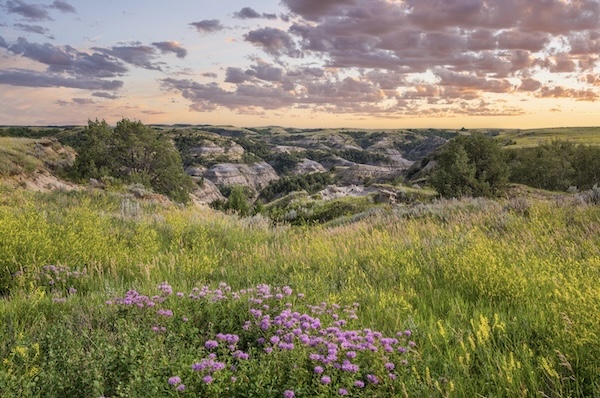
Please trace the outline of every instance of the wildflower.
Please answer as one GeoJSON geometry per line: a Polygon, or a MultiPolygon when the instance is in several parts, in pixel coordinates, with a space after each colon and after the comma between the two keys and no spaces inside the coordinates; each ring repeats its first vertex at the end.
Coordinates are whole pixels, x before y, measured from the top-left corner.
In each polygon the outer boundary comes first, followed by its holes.
{"type": "Polygon", "coordinates": [[[232,376],[230,380],[231,380],[231,382],[235,383],[237,380],[238,379],[234,376],[232,376]]]}
{"type": "Polygon", "coordinates": [[[232,353],[233,357],[243,360],[248,360],[250,355],[242,351],[238,350],[239,351],[235,351],[233,354],[232,353]]]}
{"type": "Polygon", "coordinates": [[[386,369],[391,371],[392,370],[396,367],[395,366],[393,363],[389,362],[384,365],[384,366],[386,369]]]}
{"type": "Polygon", "coordinates": [[[157,312],[158,315],[162,316],[169,317],[173,316],[173,312],[172,310],[164,309],[159,309],[157,312]]]}
{"type": "Polygon", "coordinates": [[[338,391],[338,393],[339,395],[344,396],[348,395],[348,391],[346,389],[342,388],[341,387],[338,391]]]}
{"type": "Polygon", "coordinates": [[[314,369],[314,373],[318,374],[322,374],[324,371],[323,367],[319,366],[316,366],[314,369]]]}
{"type": "Polygon", "coordinates": [[[354,386],[360,388],[364,388],[365,384],[362,380],[356,380],[354,384],[354,386]]]}
{"type": "Polygon", "coordinates": [[[389,373],[388,376],[391,380],[396,380],[397,376],[395,374],[391,373],[389,373]]]}
{"type": "Polygon", "coordinates": [[[181,378],[178,376],[173,376],[168,379],[168,384],[171,385],[179,385],[181,382],[181,378]]]}
{"type": "Polygon", "coordinates": [[[379,380],[376,375],[370,374],[367,375],[367,379],[370,383],[374,384],[378,384],[379,382],[379,380]]]}
{"type": "Polygon", "coordinates": [[[207,375],[202,378],[202,379],[205,384],[209,384],[212,383],[213,380],[212,376],[208,375],[207,375]]]}
{"type": "Polygon", "coordinates": [[[209,340],[205,342],[205,347],[208,349],[212,349],[218,347],[218,342],[214,340],[209,340]]]}
{"type": "Polygon", "coordinates": [[[322,376],[321,379],[321,383],[324,384],[330,384],[331,382],[331,378],[328,376],[322,376]]]}
{"type": "Polygon", "coordinates": [[[180,392],[184,391],[186,387],[185,386],[184,384],[181,384],[177,386],[176,389],[176,390],[180,392]]]}
{"type": "Polygon", "coordinates": [[[283,397],[286,398],[294,398],[295,396],[295,394],[293,390],[285,390],[283,394],[283,397]]]}

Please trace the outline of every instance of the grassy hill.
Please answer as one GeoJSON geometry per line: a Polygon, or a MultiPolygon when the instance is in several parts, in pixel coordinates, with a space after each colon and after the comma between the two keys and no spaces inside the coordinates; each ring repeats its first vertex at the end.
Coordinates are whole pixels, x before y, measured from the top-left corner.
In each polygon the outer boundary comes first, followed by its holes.
{"type": "Polygon", "coordinates": [[[579,144],[600,145],[600,127],[565,127],[563,128],[529,129],[525,130],[506,130],[499,133],[498,138],[503,141],[510,141],[514,143],[515,147],[532,147],[548,141],[557,140],[564,140],[579,144]]]}
{"type": "Polygon", "coordinates": [[[399,206],[339,225],[304,227],[274,226],[262,217],[241,219],[206,209],[144,203],[129,197],[101,191],[37,193],[1,186],[0,204],[0,324],[0,397],[29,396],[127,396],[284,397],[330,397],[344,395],[359,397],[451,397],[506,396],[591,397],[600,395],[600,288],[597,281],[600,270],[600,207],[587,205],[572,196],[545,196],[495,201],[472,199],[399,206]]]}

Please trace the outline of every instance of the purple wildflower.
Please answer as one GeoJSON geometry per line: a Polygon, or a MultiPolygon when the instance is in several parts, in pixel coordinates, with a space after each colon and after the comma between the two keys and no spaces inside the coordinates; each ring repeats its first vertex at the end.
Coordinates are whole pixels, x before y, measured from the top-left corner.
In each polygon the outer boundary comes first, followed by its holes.
{"type": "Polygon", "coordinates": [[[365,384],[362,380],[356,380],[354,384],[354,386],[360,388],[364,388],[365,384]]]}
{"type": "Polygon", "coordinates": [[[316,366],[314,369],[314,373],[317,374],[322,374],[324,371],[323,367],[319,366],[316,366]]]}
{"type": "Polygon", "coordinates": [[[202,379],[205,384],[209,384],[212,383],[213,380],[212,376],[208,375],[207,375],[202,378],[202,379]]]}
{"type": "Polygon", "coordinates": [[[168,384],[171,385],[177,385],[181,383],[181,378],[178,376],[173,376],[168,379],[168,384]]]}
{"type": "Polygon", "coordinates": [[[286,398],[294,398],[295,396],[295,394],[293,390],[285,390],[283,394],[283,397],[286,398]]]}
{"type": "Polygon", "coordinates": [[[346,389],[342,388],[341,387],[338,391],[338,393],[339,395],[344,396],[348,395],[348,391],[346,389]]]}
{"type": "Polygon", "coordinates": [[[379,380],[376,375],[370,374],[367,375],[367,379],[370,383],[374,384],[378,384],[379,382],[379,380]]]}
{"type": "Polygon", "coordinates": [[[330,377],[325,375],[321,377],[321,383],[324,384],[329,384],[331,383],[331,379],[330,377]]]}
{"type": "Polygon", "coordinates": [[[208,349],[212,349],[218,347],[218,342],[214,340],[209,340],[205,342],[205,347],[208,349]]]}
{"type": "Polygon", "coordinates": [[[181,392],[185,390],[186,386],[183,384],[181,384],[177,386],[176,389],[177,391],[181,392]]]}

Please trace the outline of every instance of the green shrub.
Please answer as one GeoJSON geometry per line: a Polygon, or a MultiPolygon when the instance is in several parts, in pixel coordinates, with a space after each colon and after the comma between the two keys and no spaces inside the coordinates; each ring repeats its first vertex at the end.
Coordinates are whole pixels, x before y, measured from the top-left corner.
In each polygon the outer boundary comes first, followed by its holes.
{"type": "Polygon", "coordinates": [[[126,183],[139,183],[178,202],[186,203],[190,200],[188,194],[192,191],[193,185],[190,177],[185,174],[182,165],[181,157],[168,137],[157,132],[139,122],[133,122],[123,118],[113,129],[104,121],[89,121],[87,126],[81,133],[81,145],[77,148],[79,154],[73,168],[74,175],[82,179],[96,178],[100,179],[104,176],[110,176],[121,180],[126,183]]]}
{"type": "Polygon", "coordinates": [[[481,134],[475,134],[468,136],[461,136],[451,141],[442,149],[437,157],[438,163],[429,181],[442,197],[480,196],[487,197],[497,197],[504,193],[507,187],[509,172],[503,153],[495,141],[481,134]]]}

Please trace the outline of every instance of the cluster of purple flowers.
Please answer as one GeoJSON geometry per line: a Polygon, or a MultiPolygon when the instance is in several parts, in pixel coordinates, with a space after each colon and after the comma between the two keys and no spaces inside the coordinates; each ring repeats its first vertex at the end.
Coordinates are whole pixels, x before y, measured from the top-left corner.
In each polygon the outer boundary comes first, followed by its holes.
{"type": "Polygon", "coordinates": [[[35,275],[35,279],[43,286],[46,286],[52,289],[51,292],[54,297],[53,297],[52,301],[56,303],[64,303],[68,299],[62,295],[74,296],[77,292],[77,289],[72,286],[75,280],[85,277],[88,272],[84,269],[81,271],[71,269],[70,267],[58,265],[46,265],[35,275]]]}
{"type": "Polygon", "coordinates": [[[175,387],[176,390],[182,392],[180,391],[184,391],[186,387],[183,383],[182,385],[181,378],[178,376],[173,376],[168,379],[168,384],[175,387]]]}
{"type": "Polygon", "coordinates": [[[51,286],[59,284],[65,284],[70,282],[75,279],[79,279],[87,275],[87,271],[88,270],[84,269],[80,271],[74,270],[67,266],[57,265],[46,265],[39,271],[35,278],[41,282],[47,284],[51,286]]]}
{"type": "MultiPolygon", "coordinates": [[[[290,352],[295,356],[302,355],[311,363],[315,376],[322,386],[331,385],[340,396],[348,395],[350,390],[376,386],[394,382],[408,363],[409,355],[416,345],[410,338],[412,334],[409,330],[399,332],[393,337],[385,336],[380,332],[369,329],[350,329],[347,325],[357,318],[358,303],[346,306],[323,302],[315,306],[307,306],[308,312],[294,311],[294,300],[304,298],[303,294],[294,295],[290,287],[274,287],[264,284],[249,289],[234,291],[224,282],[215,289],[205,286],[193,289],[187,297],[194,301],[198,300],[213,304],[223,301],[237,301],[242,299],[248,303],[248,318],[241,326],[245,347],[249,347],[251,353],[257,350],[254,358],[260,361],[260,351],[266,355],[290,352]]],[[[245,361],[251,358],[250,354],[237,347],[241,335],[220,333],[203,342],[207,356],[192,365],[192,370],[199,373],[203,384],[208,385],[215,381],[215,373],[227,370],[235,372],[240,361],[245,361]]],[[[173,292],[172,286],[164,282],[158,286],[161,295],[147,297],[132,289],[123,296],[107,303],[145,308],[164,303],[173,292]]],[[[163,318],[173,317],[173,311],[161,306],[155,314],[163,318]]],[[[296,393],[292,390],[285,390],[283,397],[294,397],[296,393]]],[[[171,378],[168,384],[180,386],[181,380],[171,378]],[[172,384],[171,379],[178,381],[172,384]]],[[[166,333],[165,327],[155,326],[153,330],[166,333]]],[[[184,298],[184,294],[178,292],[177,297],[184,298]]],[[[232,375],[231,380],[235,381],[236,377],[232,375]]]]}
{"type": "Polygon", "coordinates": [[[151,297],[141,294],[135,290],[130,290],[126,292],[124,297],[106,301],[106,305],[110,305],[135,306],[140,308],[149,307],[154,307],[158,303],[162,303],[166,298],[156,295],[151,297]]]}

